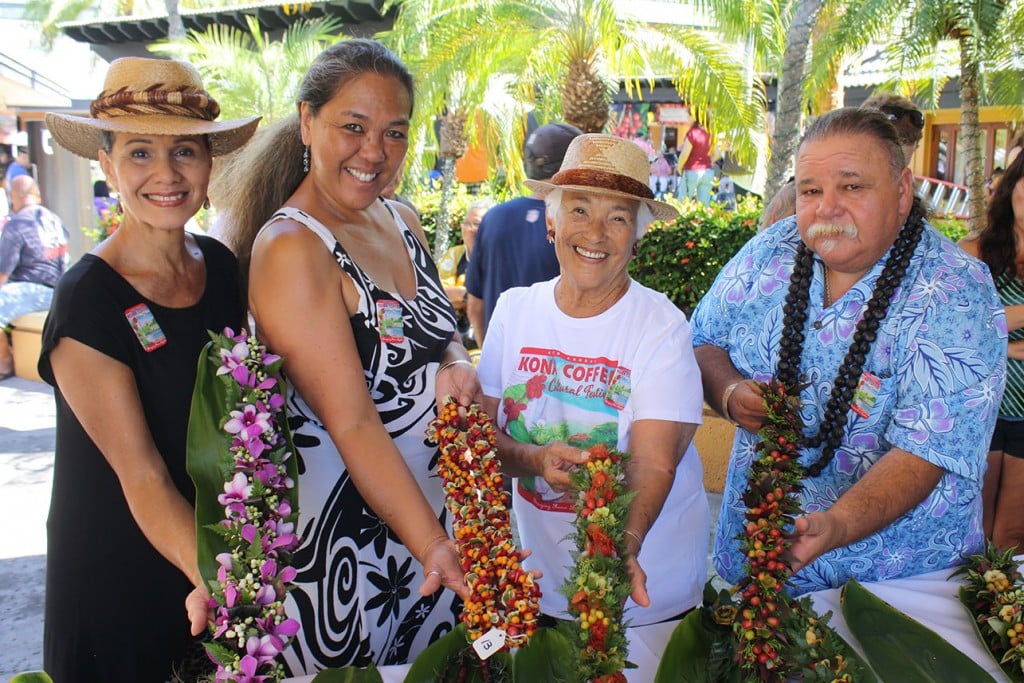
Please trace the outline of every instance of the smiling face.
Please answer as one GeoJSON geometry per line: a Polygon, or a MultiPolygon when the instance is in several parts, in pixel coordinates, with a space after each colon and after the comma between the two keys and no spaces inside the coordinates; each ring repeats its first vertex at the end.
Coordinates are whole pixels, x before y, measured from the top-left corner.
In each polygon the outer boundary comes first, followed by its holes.
{"type": "Polygon", "coordinates": [[[123,223],[130,225],[135,222],[162,230],[182,229],[187,221],[197,213],[206,198],[212,163],[212,159],[205,139],[201,136],[144,135],[125,133],[114,134],[110,151],[99,150],[99,161],[109,185],[118,192],[124,212],[123,223]]]}
{"type": "Polygon", "coordinates": [[[881,143],[868,134],[837,134],[802,143],[796,163],[796,215],[801,237],[811,250],[818,254],[829,268],[842,273],[861,276],[880,260],[895,240],[910,210],[913,198],[911,172],[904,167],[895,178],[889,156],[881,143]]]}
{"type": "Polygon", "coordinates": [[[562,281],[575,293],[598,299],[623,291],[628,284],[627,268],[632,257],[639,201],[605,195],[563,190],[560,203],[553,215],[549,212],[548,225],[554,232],[555,248],[561,271],[562,281]]]}
{"type": "Polygon", "coordinates": [[[310,148],[310,176],[321,194],[340,210],[362,210],[369,206],[380,196],[399,170],[407,150],[411,99],[410,93],[398,79],[370,72],[358,76],[345,83],[331,99],[313,115],[307,102],[300,106],[302,139],[310,148]]]}

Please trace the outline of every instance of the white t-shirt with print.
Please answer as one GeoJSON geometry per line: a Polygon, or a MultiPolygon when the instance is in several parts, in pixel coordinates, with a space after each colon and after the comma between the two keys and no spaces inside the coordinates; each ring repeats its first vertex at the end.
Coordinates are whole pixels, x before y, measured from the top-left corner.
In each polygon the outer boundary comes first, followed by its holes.
{"type": "MultiPolygon", "coordinates": [[[[605,313],[583,319],[569,317],[557,308],[554,297],[555,280],[506,291],[499,300],[489,326],[478,369],[484,393],[500,399],[496,425],[518,441],[542,444],[559,441],[584,449],[598,442],[628,452],[633,421],[649,419],[701,424],[703,401],[700,373],[693,355],[690,327],[685,317],[665,296],[632,281],[626,294],[605,313]]],[[[691,443],[677,469],[675,480],[661,513],[645,539],[638,561],[646,573],[651,606],[644,609],[627,600],[627,618],[635,626],[666,620],[700,603],[706,578],[710,517],[699,456],[691,443]]],[[[525,566],[543,571],[541,609],[545,614],[565,618],[567,601],[560,591],[571,566],[574,493],[561,495],[551,490],[540,476],[513,479],[513,504],[523,547],[533,551],[525,566]]]]}

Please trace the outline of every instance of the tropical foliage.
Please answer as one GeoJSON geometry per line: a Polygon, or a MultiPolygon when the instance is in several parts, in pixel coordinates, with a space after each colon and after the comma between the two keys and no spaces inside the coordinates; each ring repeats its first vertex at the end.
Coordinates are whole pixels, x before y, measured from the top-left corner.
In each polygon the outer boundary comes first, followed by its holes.
{"type": "Polygon", "coordinates": [[[333,17],[296,21],[276,40],[261,30],[255,17],[246,15],[247,30],[241,30],[225,24],[211,24],[205,32],[189,32],[185,38],[175,41],[162,41],[152,46],[153,51],[189,61],[202,72],[206,88],[214,94],[221,108],[221,119],[243,118],[257,112],[264,117],[263,123],[267,124],[296,112],[295,98],[308,66],[322,50],[337,41],[341,22],[333,17]]]}
{"type": "MultiPolygon", "coordinates": [[[[711,130],[728,133],[734,153],[741,159],[752,159],[762,142],[760,134],[764,108],[763,94],[738,57],[711,33],[680,24],[640,22],[625,15],[612,0],[408,0],[392,3],[399,11],[393,30],[378,37],[392,46],[419,78],[417,123],[427,127],[435,113],[444,112],[465,116],[464,135],[488,148],[497,150],[495,164],[503,169],[507,186],[517,189],[523,177],[520,151],[530,111],[538,121],[565,120],[587,131],[602,131],[607,121],[611,98],[624,74],[627,91],[635,94],[643,83],[650,84],[656,76],[670,75],[682,98],[701,111],[712,109],[711,130]]],[[[663,16],[682,15],[685,10],[674,2],[657,2],[665,8],[663,16]]]]}

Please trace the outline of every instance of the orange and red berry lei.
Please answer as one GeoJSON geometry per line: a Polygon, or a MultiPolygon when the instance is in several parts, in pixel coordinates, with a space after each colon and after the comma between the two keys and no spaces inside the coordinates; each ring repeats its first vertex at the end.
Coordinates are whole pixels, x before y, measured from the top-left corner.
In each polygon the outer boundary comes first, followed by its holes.
{"type": "Polygon", "coordinates": [[[472,641],[496,627],[505,632],[507,647],[523,647],[537,628],[539,589],[532,574],[522,568],[520,552],[513,543],[510,519],[510,496],[504,488],[492,422],[481,406],[474,404],[459,414],[459,405],[447,400],[430,426],[429,436],[439,445],[438,473],[444,483],[447,507],[453,517],[453,531],[470,595],[464,602],[461,618],[472,641]]]}
{"type": "Polygon", "coordinates": [[[601,445],[588,448],[590,457],[584,466],[578,467],[569,477],[578,494],[576,508],[574,565],[563,590],[569,600],[568,611],[574,618],[577,654],[577,668],[580,680],[599,683],[618,683],[626,680],[622,672],[627,665],[628,646],[623,619],[625,601],[631,591],[630,579],[626,565],[627,554],[623,535],[630,502],[635,494],[626,491],[624,468],[629,456],[601,445]]]}

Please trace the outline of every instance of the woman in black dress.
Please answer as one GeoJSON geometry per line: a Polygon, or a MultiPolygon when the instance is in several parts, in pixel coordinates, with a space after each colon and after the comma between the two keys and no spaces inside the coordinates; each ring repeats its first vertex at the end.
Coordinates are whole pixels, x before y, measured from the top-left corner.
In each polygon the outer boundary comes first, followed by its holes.
{"type": "Polygon", "coordinates": [[[110,64],[102,94],[91,104],[91,118],[47,114],[47,124],[56,141],[73,153],[99,161],[111,186],[118,191],[123,214],[119,229],[72,267],[58,285],[44,331],[39,373],[56,390],[57,430],[53,491],[49,516],[43,667],[57,682],[154,682],[189,676],[189,660],[204,660],[200,644],[193,640],[182,601],[201,580],[197,565],[193,504],[196,491],[185,470],[187,422],[198,357],[211,329],[240,328],[245,321],[234,256],[215,240],[185,232],[185,224],[205,204],[213,157],[243,146],[258,125],[258,118],[215,123],[220,108],[204,90],[198,72],[186,63],[125,57],[110,64]]]}

